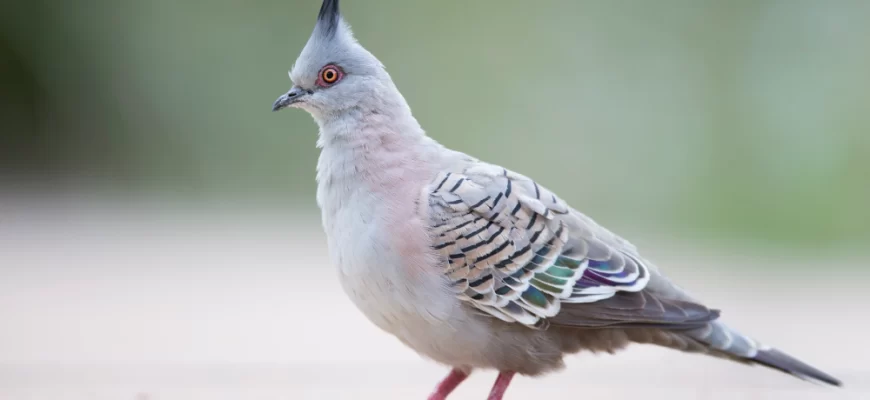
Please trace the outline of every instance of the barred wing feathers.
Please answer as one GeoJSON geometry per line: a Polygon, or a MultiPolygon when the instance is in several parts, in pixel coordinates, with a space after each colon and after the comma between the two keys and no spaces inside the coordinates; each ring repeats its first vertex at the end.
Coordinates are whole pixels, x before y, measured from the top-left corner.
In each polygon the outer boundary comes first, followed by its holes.
{"type": "Polygon", "coordinates": [[[442,255],[446,274],[457,296],[483,312],[507,322],[515,322],[540,329],[550,323],[579,327],[662,326],[691,328],[700,326],[716,318],[719,313],[689,301],[665,298],[645,289],[651,278],[651,269],[639,256],[632,245],[599,226],[589,218],[573,210],[554,194],[530,179],[496,166],[479,163],[460,172],[442,172],[429,186],[429,214],[434,248],[442,255]]]}

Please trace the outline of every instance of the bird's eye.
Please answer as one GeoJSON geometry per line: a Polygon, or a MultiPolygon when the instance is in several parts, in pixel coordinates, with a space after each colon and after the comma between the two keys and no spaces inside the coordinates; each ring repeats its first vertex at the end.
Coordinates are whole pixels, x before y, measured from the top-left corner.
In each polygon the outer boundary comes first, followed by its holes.
{"type": "Polygon", "coordinates": [[[343,75],[342,71],[337,67],[333,65],[328,65],[320,71],[319,82],[323,87],[329,86],[337,82],[343,75]]]}

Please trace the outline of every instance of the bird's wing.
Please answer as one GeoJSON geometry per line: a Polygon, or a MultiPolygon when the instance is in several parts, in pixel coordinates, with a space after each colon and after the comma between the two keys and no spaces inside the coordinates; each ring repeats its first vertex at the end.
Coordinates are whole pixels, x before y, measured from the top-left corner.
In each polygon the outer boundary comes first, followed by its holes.
{"type": "Polygon", "coordinates": [[[529,178],[489,164],[476,163],[462,171],[440,173],[429,186],[429,216],[434,249],[442,254],[445,272],[457,296],[484,312],[507,322],[516,322],[532,327],[541,327],[550,323],[580,327],[619,327],[636,325],[687,328],[701,326],[717,317],[719,313],[693,302],[646,289],[654,272],[638,255],[635,247],[569,207],[555,195],[529,178]]]}

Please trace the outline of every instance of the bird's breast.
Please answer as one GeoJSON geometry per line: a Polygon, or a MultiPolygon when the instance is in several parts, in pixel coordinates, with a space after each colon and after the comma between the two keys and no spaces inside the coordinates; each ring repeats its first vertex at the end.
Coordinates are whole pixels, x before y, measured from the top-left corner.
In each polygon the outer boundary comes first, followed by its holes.
{"type": "Polygon", "coordinates": [[[340,204],[331,204],[329,195],[322,197],[322,216],[332,262],[336,267],[341,285],[348,296],[361,312],[381,329],[399,336],[440,323],[441,318],[447,318],[449,311],[436,299],[448,296],[445,278],[438,268],[431,250],[428,235],[420,217],[414,215],[412,207],[405,212],[390,205],[388,201],[370,193],[361,192],[345,196],[340,204]]]}

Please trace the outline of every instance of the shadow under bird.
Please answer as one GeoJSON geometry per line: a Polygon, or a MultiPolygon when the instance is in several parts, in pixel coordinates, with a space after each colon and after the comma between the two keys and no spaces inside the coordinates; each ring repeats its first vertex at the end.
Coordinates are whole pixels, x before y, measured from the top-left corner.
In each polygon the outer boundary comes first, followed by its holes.
{"type": "Polygon", "coordinates": [[[632,343],[645,343],[769,367],[805,379],[840,385],[836,378],[733,330],[719,319],[719,311],[705,306],[669,280],[630,243],[601,226],[528,177],[446,148],[426,135],[380,61],[356,41],[340,13],[338,0],[326,0],[322,4],[314,31],[290,72],[293,88],[274,102],[273,111],[293,106],[309,112],[319,126],[317,178],[317,196],[332,262],[336,264],[343,289],[370,321],[425,357],[453,368],[428,399],[444,399],[476,368],[500,371],[488,399],[501,400],[514,374],[536,376],[562,368],[564,355],[581,351],[614,352],[632,343]]]}

